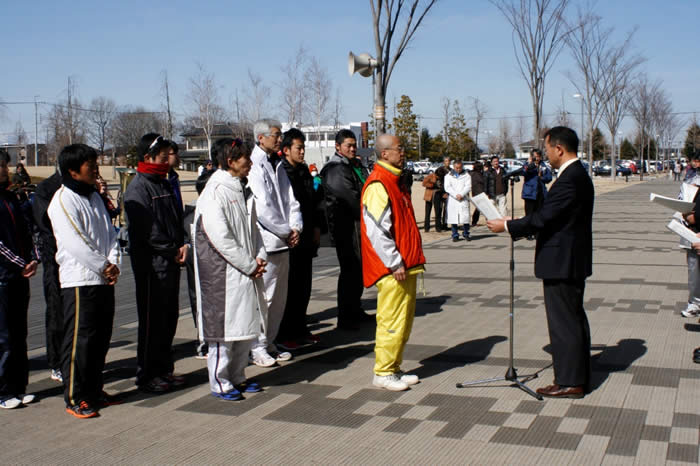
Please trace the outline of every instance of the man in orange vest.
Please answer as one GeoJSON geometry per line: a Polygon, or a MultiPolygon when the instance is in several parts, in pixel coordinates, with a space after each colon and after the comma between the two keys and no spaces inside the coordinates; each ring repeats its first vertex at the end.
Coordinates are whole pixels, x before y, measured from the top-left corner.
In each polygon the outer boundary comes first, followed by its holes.
{"type": "Polygon", "coordinates": [[[422,241],[415,217],[409,190],[400,183],[400,176],[405,157],[404,150],[398,138],[387,133],[378,137],[376,149],[379,160],[365,183],[362,194],[361,246],[364,287],[376,285],[378,290],[376,319],[377,323],[373,385],[393,391],[402,391],[419,382],[418,376],[402,372],[400,368],[403,351],[410,335],[415,311],[417,275],[423,272],[425,260],[422,250],[422,241]]]}

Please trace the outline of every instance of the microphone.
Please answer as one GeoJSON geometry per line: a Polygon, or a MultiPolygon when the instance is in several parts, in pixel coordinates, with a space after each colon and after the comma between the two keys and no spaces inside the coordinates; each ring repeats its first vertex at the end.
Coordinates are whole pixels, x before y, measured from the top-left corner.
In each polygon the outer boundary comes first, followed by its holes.
{"type": "Polygon", "coordinates": [[[503,176],[503,179],[507,179],[515,177],[516,178],[520,176],[524,176],[525,172],[525,168],[521,166],[521,168],[513,170],[507,173],[503,176]]]}

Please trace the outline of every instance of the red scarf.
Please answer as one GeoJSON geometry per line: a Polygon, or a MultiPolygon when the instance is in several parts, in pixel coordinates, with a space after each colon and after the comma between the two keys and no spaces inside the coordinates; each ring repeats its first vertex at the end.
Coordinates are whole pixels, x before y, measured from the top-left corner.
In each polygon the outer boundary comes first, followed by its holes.
{"type": "Polygon", "coordinates": [[[143,162],[139,161],[137,168],[137,172],[145,174],[151,174],[159,176],[165,178],[169,171],[169,164],[167,163],[160,164],[143,162]]]}

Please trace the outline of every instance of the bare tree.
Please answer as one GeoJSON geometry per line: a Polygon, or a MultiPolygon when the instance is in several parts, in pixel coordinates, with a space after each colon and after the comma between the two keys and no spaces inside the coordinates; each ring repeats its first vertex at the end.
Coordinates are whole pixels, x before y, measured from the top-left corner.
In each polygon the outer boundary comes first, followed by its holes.
{"type": "Polygon", "coordinates": [[[534,119],[534,142],[538,145],[542,121],[545,80],[564,44],[563,40],[567,34],[564,19],[564,15],[570,0],[490,0],[500,11],[513,28],[513,46],[517,62],[522,76],[526,82],[531,95],[534,119]]]}
{"type": "Polygon", "coordinates": [[[478,156],[479,146],[478,146],[480,127],[481,123],[484,119],[488,111],[488,110],[485,104],[477,98],[472,97],[472,108],[474,112],[474,117],[476,125],[475,128],[475,151],[478,152],[474,154],[476,159],[478,156]]]}
{"type": "Polygon", "coordinates": [[[222,123],[225,119],[225,109],[219,104],[220,100],[219,93],[220,87],[216,82],[214,74],[207,72],[203,65],[197,64],[198,69],[196,75],[189,80],[189,90],[186,98],[186,102],[189,108],[187,118],[190,123],[194,126],[202,129],[207,140],[208,158],[211,159],[212,136],[216,123],[222,123]]]}
{"type": "Polygon", "coordinates": [[[85,112],[88,134],[90,142],[96,146],[99,150],[100,155],[104,155],[105,146],[110,136],[111,124],[116,112],[116,105],[113,100],[105,97],[97,97],[92,100],[90,106],[89,111],[85,112]]]}
{"type": "Polygon", "coordinates": [[[385,132],[386,125],[385,110],[385,102],[389,81],[395,66],[413,37],[426,15],[438,0],[427,0],[423,2],[416,0],[408,2],[404,0],[370,0],[374,32],[376,55],[378,63],[375,73],[375,110],[376,126],[379,133],[385,132]],[[399,23],[403,23],[403,31],[397,31],[399,23]],[[395,32],[399,32],[398,40],[393,42],[395,32]]]}
{"type": "Polygon", "coordinates": [[[666,167],[665,161],[667,157],[668,148],[671,140],[677,136],[683,123],[680,117],[673,113],[673,105],[670,97],[666,91],[660,89],[652,103],[652,125],[656,137],[657,153],[657,163],[658,161],[659,150],[663,150],[662,155],[662,167],[666,167]]]}
{"type": "Polygon", "coordinates": [[[307,85],[306,99],[305,102],[306,110],[312,117],[317,129],[317,138],[322,156],[323,154],[323,146],[321,143],[321,125],[329,118],[329,105],[331,97],[332,87],[332,82],[327,70],[316,57],[312,57],[305,72],[304,78],[307,85]]]}
{"type": "Polygon", "coordinates": [[[143,135],[151,132],[155,132],[159,133],[163,132],[164,123],[161,112],[151,112],[142,107],[126,107],[121,109],[115,115],[112,122],[110,131],[113,144],[120,149],[128,151],[132,149],[136,146],[143,135]]]}
{"type": "Polygon", "coordinates": [[[166,124],[165,134],[168,139],[173,140],[173,135],[174,129],[172,112],[171,107],[170,91],[170,87],[167,70],[163,70],[162,73],[161,92],[163,100],[163,104],[166,124]]]}
{"type": "Polygon", "coordinates": [[[644,165],[644,148],[648,146],[649,135],[652,127],[652,103],[661,85],[660,81],[651,84],[647,75],[644,73],[638,76],[637,82],[632,85],[630,90],[629,103],[628,108],[637,125],[640,136],[640,146],[639,150],[641,162],[640,179],[643,179],[644,165]]]}
{"type": "MultiPolygon", "coordinates": [[[[593,131],[602,115],[602,108],[609,95],[604,88],[606,81],[604,77],[608,60],[608,50],[606,46],[613,29],[602,27],[602,18],[592,12],[592,6],[590,2],[584,10],[579,5],[577,17],[568,25],[570,32],[564,39],[570,51],[576,67],[575,71],[568,71],[566,75],[575,87],[585,107],[588,127],[588,152],[589,172],[592,173],[593,142],[593,131]]],[[[586,136],[581,134],[582,139],[586,136]]]]}
{"type": "MultiPolygon", "coordinates": [[[[628,106],[630,96],[629,92],[632,81],[633,73],[644,60],[639,54],[629,55],[630,43],[636,30],[632,30],[627,36],[626,40],[614,49],[609,57],[603,77],[605,81],[603,87],[607,95],[603,103],[602,111],[604,120],[611,135],[612,148],[611,157],[611,167],[616,167],[616,156],[615,151],[617,134],[628,106]]],[[[611,175],[614,183],[616,177],[616,170],[612,170],[611,175]]]]}
{"type": "Polygon", "coordinates": [[[15,136],[15,143],[18,145],[23,145],[27,143],[28,139],[27,133],[26,133],[20,120],[16,122],[14,134],[15,136]]]}
{"type": "Polygon", "coordinates": [[[244,118],[248,123],[252,123],[266,116],[268,107],[267,103],[270,95],[270,87],[264,84],[262,76],[253,72],[251,69],[248,69],[249,87],[244,88],[244,93],[246,100],[244,114],[244,118]]]}
{"type": "Polygon", "coordinates": [[[280,69],[284,79],[280,85],[281,91],[281,108],[284,113],[284,117],[289,124],[301,126],[303,121],[304,105],[307,90],[305,85],[304,70],[309,59],[306,50],[300,45],[295,55],[284,65],[280,69]]]}
{"type": "Polygon", "coordinates": [[[341,96],[341,89],[337,86],[335,98],[333,104],[334,108],[333,109],[333,119],[334,129],[339,129],[341,122],[341,117],[343,110],[341,96]]]}
{"type": "Polygon", "coordinates": [[[451,123],[451,119],[452,111],[451,112],[452,102],[449,97],[443,97],[441,100],[441,106],[443,125],[443,136],[445,145],[449,144],[449,128],[451,123]]]}

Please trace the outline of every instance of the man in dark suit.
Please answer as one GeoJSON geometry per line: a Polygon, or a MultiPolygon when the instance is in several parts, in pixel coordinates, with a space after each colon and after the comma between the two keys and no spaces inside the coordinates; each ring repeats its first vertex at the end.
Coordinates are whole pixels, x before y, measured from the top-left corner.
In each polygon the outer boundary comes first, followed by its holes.
{"type": "Polygon", "coordinates": [[[487,221],[488,228],[495,233],[506,231],[515,239],[537,234],[535,261],[535,276],[543,280],[545,306],[552,349],[554,372],[554,384],[537,390],[543,397],[582,398],[590,381],[590,329],[583,305],[586,278],[592,274],[592,216],[594,197],[593,184],[584,167],[578,160],[577,153],[579,141],[575,131],[565,127],[554,127],[545,134],[545,148],[552,167],[559,170],[559,174],[540,210],[522,218],[513,220],[507,218],[487,221]]]}

